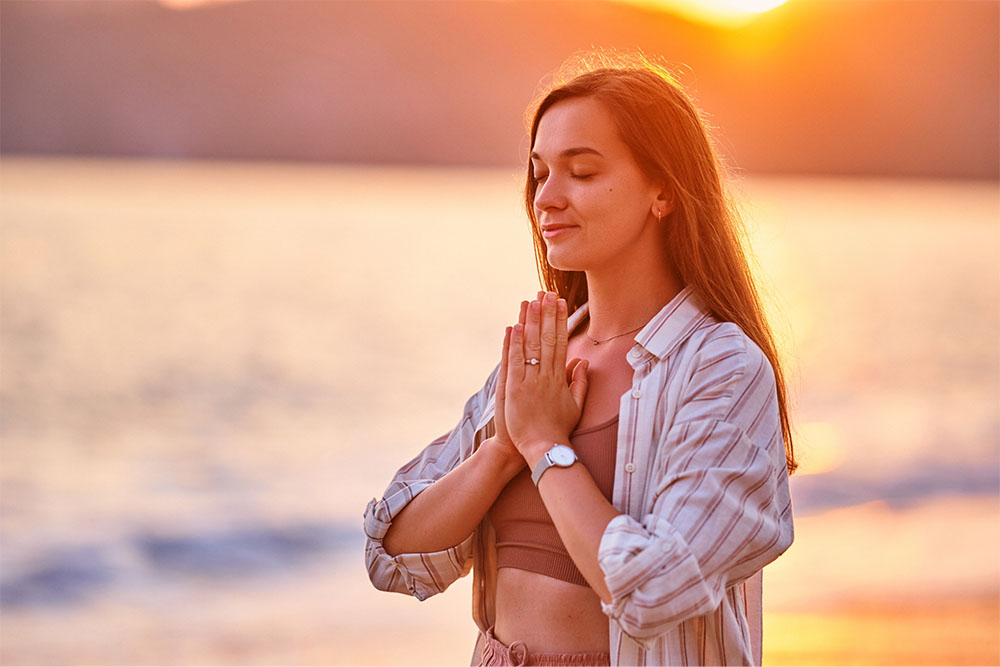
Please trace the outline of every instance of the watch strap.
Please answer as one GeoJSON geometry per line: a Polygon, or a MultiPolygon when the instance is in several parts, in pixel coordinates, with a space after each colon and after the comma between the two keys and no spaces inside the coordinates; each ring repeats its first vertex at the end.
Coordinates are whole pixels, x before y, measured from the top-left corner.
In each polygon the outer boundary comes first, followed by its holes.
{"type": "Polygon", "coordinates": [[[561,445],[557,443],[552,446],[542,457],[536,464],[531,475],[532,481],[536,487],[545,471],[552,467],[569,467],[580,460],[576,453],[572,448],[565,445],[561,445]],[[556,447],[564,447],[572,453],[573,460],[566,464],[560,464],[554,461],[549,453],[556,447]]]}

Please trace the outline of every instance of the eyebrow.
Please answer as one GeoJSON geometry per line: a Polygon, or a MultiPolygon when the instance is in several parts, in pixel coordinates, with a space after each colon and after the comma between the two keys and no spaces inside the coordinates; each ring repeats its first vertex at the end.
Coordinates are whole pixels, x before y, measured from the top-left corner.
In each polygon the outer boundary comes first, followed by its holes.
{"type": "MultiPolygon", "coordinates": [[[[594,155],[601,157],[605,156],[595,149],[588,147],[573,147],[561,151],[558,156],[563,159],[585,154],[594,155]]],[[[536,152],[532,151],[529,157],[533,160],[542,160],[541,156],[536,152]]]]}

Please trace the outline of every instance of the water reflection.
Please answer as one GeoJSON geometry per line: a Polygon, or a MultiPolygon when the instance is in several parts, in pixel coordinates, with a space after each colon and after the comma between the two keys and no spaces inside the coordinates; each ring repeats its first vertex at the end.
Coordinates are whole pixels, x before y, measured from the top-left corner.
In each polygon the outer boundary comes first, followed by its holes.
{"type": "MultiPolygon", "coordinates": [[[[381,491],[398,464],[453,423],[464,400],[490,372],[517,302],[537,289],[515,170],[425,170],[281,165],[4,158],[0,207],[0,395],[3,401],[0,516],[3,662],[312,663],[467,663],[472,634],[467,584],[423,604],[371,590],[361,568],[359,515],[368,499],[381,491]],[[389,617],[408,653],[369,641],[389,617]]],[[[952,638],[996,620],[1000,507],[997,334],[1000,330],[998,202],[996,184],[748,178],[741,186],[762,277],[792,371],[802,472],[793,479],[797,544],[765,573],[769,661],[802,664],[862,660],[919,663],[995,659],[997,638],[947,653],[863,652],[841,632],[864,622],[912,645],[953,646],[952,638]]]]}

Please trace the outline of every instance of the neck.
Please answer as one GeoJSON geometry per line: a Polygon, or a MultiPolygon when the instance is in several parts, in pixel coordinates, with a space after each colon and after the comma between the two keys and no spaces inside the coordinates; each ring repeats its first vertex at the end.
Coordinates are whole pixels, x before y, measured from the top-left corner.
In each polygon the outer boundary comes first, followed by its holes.
{"type": "Polygon", "coordinates": [[[608,270],[587,270],[589,314],[590,321],[588,334],[592,339],[603,340],[643,326],[684,287],[672,267],[661,261],[654,265],[662,270],[649,270],[651,264],[630,263],[626,266],[618,266],[608,270]]]}

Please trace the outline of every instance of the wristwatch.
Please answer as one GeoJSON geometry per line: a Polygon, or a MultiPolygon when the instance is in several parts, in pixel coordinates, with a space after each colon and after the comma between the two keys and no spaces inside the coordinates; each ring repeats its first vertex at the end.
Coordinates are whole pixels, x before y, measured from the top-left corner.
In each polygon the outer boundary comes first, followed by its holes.
{"type": "Polygon", "coordinates": [[[566,468],[571,466],[579,460],[575,452],[571,447],[561,444],[554,444],[543,456],[535,466],[531,476],[533,483],[537,486],[540,478],[545,471],[554,466],[566,468]]]}

